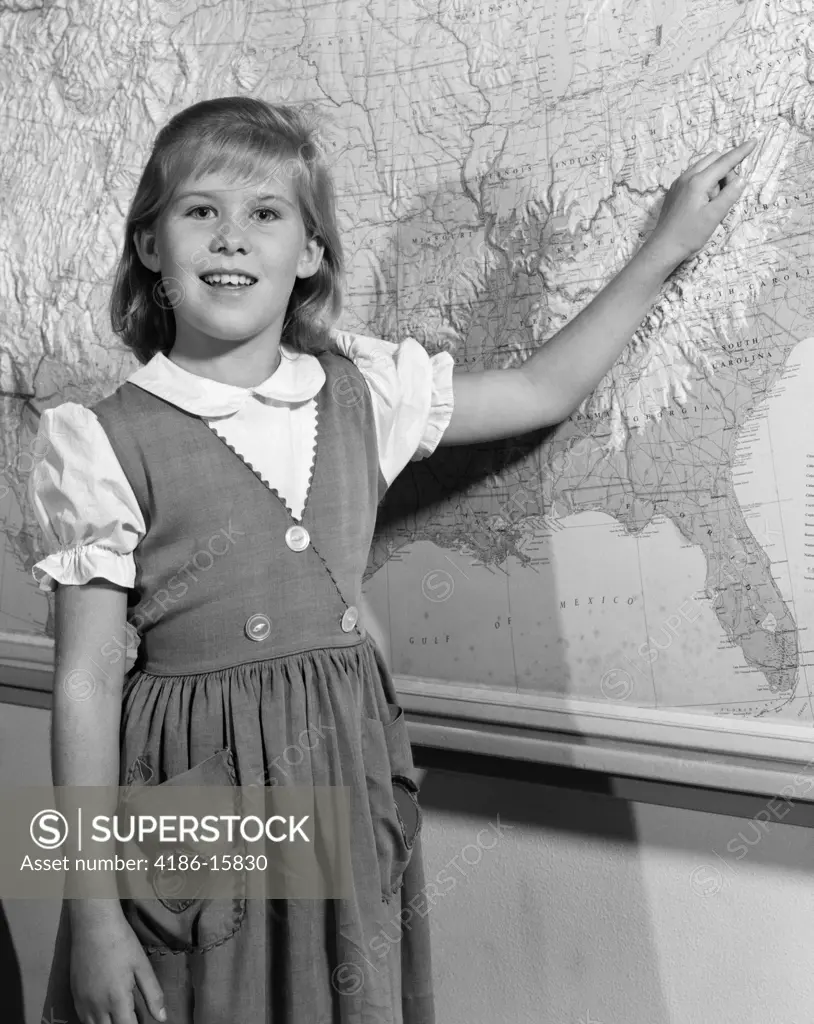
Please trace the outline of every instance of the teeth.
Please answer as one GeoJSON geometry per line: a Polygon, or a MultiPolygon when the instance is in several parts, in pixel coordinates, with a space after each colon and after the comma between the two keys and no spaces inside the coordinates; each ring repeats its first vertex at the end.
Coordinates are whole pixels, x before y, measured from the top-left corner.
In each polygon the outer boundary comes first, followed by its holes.
{"type": "Polygon", "coordinates": [[[202,279],[209,284],[232,285],[232,286],[241,285],[250,285],[254,283],[253,279],[241,274],[223,274],[219,273],[205,275],[202,279]]]}

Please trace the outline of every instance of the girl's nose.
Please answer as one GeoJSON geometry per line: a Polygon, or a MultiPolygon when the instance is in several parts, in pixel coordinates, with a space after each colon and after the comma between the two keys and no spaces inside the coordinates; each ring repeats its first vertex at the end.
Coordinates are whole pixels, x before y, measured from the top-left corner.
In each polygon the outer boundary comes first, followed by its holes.
{"type": "Polygon", "coordinates": [[[245,254],[250,251],[251,247],[246,234],[232,223],[227,222],[214,235],[212,244],[217,252],[225,252],[240,251],[245,254]]]}

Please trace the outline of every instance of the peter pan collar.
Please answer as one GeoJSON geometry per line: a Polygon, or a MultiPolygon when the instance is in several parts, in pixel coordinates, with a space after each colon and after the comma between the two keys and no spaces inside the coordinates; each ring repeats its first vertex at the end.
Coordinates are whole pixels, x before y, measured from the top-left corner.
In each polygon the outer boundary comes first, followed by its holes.
{"type": "Polygon", "coordinates": [[[252,395],[289,403],[298,403],[314,398],[325,382],[325,373],[318,358],[310,354],[298,352],[289,346],[281,343],[281,361],[274,373],[259,385],[249,388],[230,385],[194,374],[171,361],[161,352],[156,353],[147,363],[129,376],[127,381],[195,415],[210,417],[230,414],[239,410],[252,395]]]}

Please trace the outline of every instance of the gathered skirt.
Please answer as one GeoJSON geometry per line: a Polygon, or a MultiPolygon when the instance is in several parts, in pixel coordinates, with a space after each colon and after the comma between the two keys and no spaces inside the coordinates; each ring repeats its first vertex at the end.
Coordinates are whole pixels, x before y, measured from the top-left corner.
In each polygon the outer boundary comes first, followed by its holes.
{"type": "MultiPolygon", "coordinates": [[[[192,782],[217,779],[216,769],[237,786],[345,786],[350,793],[351,895],[346,899],[213,899],[172,903],[123,900],[122,907],[148,956],[164,994],[168,1024],[434,1024],[429,925],[421,850],[421,812],[407,729],[388,668],[374,640],[366,635],[357,645],[332,646],[206,673],[162,677],[134,668],[125,678],[122,695],[119,785],[159,785],[188,771],[192,782]]],[[[70,920],[64,900],[42,1019],[80,1024],[70,990],[70,920]]],[[[136,989],[134,1000],[138,1022],[153,1021],[136,989]]]]}

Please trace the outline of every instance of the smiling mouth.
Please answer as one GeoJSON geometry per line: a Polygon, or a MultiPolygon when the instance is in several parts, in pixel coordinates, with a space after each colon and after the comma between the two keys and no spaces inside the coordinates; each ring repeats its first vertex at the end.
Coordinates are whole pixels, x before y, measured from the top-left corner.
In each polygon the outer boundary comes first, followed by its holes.
{"type": "Polygon", "coordinates": [[[220,288],[237,290],[250,287],[257,283],[257,279],[241,274],[208,274],[206,275],[201,275],[200,279],[208,286],[212,288],[220,288]]]}

